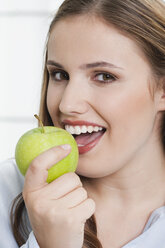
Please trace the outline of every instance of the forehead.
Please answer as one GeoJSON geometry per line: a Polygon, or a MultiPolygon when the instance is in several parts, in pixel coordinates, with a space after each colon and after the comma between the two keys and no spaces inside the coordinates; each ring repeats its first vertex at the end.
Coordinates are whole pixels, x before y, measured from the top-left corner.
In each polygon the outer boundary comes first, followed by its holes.
{"type": "Polygon", "coordinates": [[[117,29],[114,26],[107,24],[101,20],[95,17],[91,17],[84,15],[82,16],[70,17],[60,21],[56,23],[51,32],[48,43],[48,58],[52,60],[55,56],[58,59],[62,59],[64,56],[66,60],[68,57],[76,58],[76,60],[82,59],[85,62],[90,59],[91,61],[98,60],[107,60],[109,59],[118,64],[118,66],[121,66],[123,59],[131,62],[132,58],[145,60],[145,56],[134,40],[123,34],[117,29]]]}

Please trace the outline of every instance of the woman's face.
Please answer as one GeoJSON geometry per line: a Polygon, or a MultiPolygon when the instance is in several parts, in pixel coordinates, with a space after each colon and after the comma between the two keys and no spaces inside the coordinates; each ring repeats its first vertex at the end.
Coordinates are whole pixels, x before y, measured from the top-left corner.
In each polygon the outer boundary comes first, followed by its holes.
{"type": "Polygon", "coordinates": [[[91,122],[106,128],[106,132],[101,137],[98,143],[90,150],[84,153],[80,154],[78,166],[77,170],[78,174],[89,177],[101,177],[106,176],[123,169],[132,161],[137,160],[139,156],[143,153],[154,134],[157,111],[157,101],[152,99],[149,84],[152,88],[151,77],[151,69],[141,51],[136,45],[134,41],[123,35],[115,28],[107,25],[98,19],[81,16],[66,19],[58,22],[52,30],[48,44],[48,54],[47,67],[50,74],[47,98],[47,104],[50,115],[55,126],[62,126],[61,122],[65,119],[73,121],[81,120],[91,122]]]}

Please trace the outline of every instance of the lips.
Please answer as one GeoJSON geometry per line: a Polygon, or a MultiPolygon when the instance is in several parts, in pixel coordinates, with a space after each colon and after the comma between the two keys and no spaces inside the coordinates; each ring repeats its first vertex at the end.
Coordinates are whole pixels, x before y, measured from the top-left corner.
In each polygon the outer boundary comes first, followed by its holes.
{"type": "Polygon", "coordinates": [[[79,154],[83,154],[89,151],[96,146],[104,134],[105,132],[105,128],[104,130],[97,132],[95,132],[91,134],[88,133],[79,135],[74,135],[76,141],[78,146],[79,152],[79,154]]]}
{"type": "Polygon", "coordinates": [[[65,119],[61,122],[63,126],[65,129],[65,125],[69,125],[74,126],[78,125],[79,126],[85,125],[86,126],[91,126],[95,127],[96,126],[104,128],[101,130],[103,131],[95,132],[90,134],[88,133],[77,135],[73,135],[77,143],[79,151],[79,154],[83,154],[89,151],[97,145],[103,136],[106,130],[106,128],[102,125],[98,124],[100,123],[89,122],[82,120],[77,120],[75,121],[71,120],[65,119]],[[95,138],[94,136],[95,134],[95,138]]]}

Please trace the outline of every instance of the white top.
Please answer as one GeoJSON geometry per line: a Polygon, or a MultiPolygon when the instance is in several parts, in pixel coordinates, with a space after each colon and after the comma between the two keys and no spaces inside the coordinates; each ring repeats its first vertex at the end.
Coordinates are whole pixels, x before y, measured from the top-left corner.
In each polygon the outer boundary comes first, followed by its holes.
{"type": "MultiPolygon", "coordinates": [[[[0,163],[0,248],[19,248],[13,236],[10,224],[10,209],[12,201],[18,194],[22,192],[22,189],[24,181],[24,177],[19,172],[14,159],[10,159],[0,163]]],[[[144,229],[142,234],[121,248],[165,248],[165,206],[162,206],[154,211],[151,215],[144,229]]],[[[39,247],[32,231],[31,232],[27,241],[21,248],[39,248],[39,247]]]]}

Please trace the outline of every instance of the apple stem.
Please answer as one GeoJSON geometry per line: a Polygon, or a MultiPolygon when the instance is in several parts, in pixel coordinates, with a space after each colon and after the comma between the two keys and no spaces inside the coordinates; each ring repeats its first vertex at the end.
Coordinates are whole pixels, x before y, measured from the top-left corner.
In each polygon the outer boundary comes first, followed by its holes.
{"type": "Polygon", "coordinates": [[[41,126],[43,134],[44,133],[45,133],[44,125],[43,124],[41,120],[37,114],[34,115],[34,116],[39,122],[39,126],[41,126]]]}

